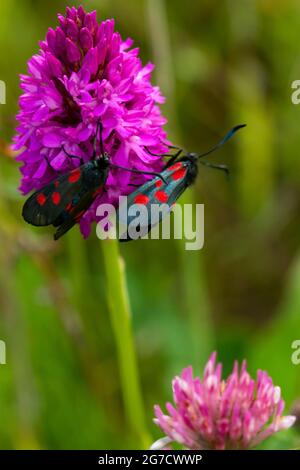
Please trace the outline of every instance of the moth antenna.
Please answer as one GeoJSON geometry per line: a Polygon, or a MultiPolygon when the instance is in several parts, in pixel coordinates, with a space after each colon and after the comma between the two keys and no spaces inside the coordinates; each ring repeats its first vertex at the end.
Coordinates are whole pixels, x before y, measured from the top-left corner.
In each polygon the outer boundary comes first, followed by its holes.
{"type": "Polygon", "coordinates": [[[227,166],[226,165],[218,164],[213,164],[209,162],[204,161],[200,161],[199,163],[207,167],[223,171],[226,175],[228,177],[230,176],[230,172],[227,166]]]}
{"type": "Polygon", "coordinates": [[[235,133],[240,129],[246,127],[246,124],[242,124],[234,127],[213,147],[209,150],[199,155],[198,156],[199,159],[208,155],[214,152],[224,145],[228,140],[232,138],[235,133]]]}

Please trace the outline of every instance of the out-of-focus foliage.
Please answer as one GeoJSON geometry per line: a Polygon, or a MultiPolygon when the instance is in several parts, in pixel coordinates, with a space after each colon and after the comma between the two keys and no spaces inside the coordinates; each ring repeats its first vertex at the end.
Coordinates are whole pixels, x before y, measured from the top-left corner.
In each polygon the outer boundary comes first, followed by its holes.
{"type": "MultiPolygon", "coordinates": [[[[248,126],[218,154],[211,157],[211,161],[226,163],[231,169],[230,182],[217,172],[202,167],[196,184],[185,196],[185,201],[205,202],[205,246],[201,252],[185,252],[181,243],[172,241],[140,241],[120,247],[126,263],[141,378],[149,431],[155,439],[161,433],[152,425],[153,405],[171,398],[170,379],[190,362],[199,373],[212,349],[217,349],[226,373],[231,369],[233,359],[247,357],[249,369],[266,368],[280,387],[289,407],[300,394],[300,367],[291,363],[291,343],[300,337],[299,257],[300,247],[300,160],[298,156],[300,108],[291,103],[291,82],[300,78],[300,3],[296,0],[195,1],[165,0],[87,0],[81,2],[86,9],[98,9],[98,20],[113,16],[122,35],[132,37],[140,47],[143,60],[156,62],[156,80],[167,97],[166,109],[170,139],[194,151],[204,151],[234,124],[246,122],[248,126]]],[[[18,193],[18,168],[3,145],[13,137],[19,90],[18,74],[26,72],[26,61],[35,52],[48,27],[56,25],[56,15],[72,2],[31,0],[2,0],[0,7],[0,77],[7,85],[7,105],[0,105],[1,152],[0,183],[0,337],[7,344],[7,365],[0,365],[0,448],[117,448],[136,447],[132,437],[128,435],[121,398],[119,373],[107,305],[101,250],[96,236],[84,242],[75,228],[60,242],[52,243],[51,230],[29,228],[19,216],[24,199],[18,193]]],[[[293,430],[267,441],[266,448],[298,448],[300,438],[293,430]]]]}

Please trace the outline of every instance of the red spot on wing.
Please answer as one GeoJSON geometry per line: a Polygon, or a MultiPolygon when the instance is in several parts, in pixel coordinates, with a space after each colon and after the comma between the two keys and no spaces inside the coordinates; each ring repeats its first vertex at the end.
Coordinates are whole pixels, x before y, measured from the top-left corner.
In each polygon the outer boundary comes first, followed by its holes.
{"type": "Polygon", "coordinates": [[[69,176],[68,180],[70,183],[74,183],[78,181],[81,175],[81,171],[80,169],[76,169],[72,171],[69,176]]]}
{"type": "Polygon", "coordinates": [[[156,181],[155,185],[158,189],[159,188],[162,186],[162,180],[160,179],[156,181]]]}
{"type": "Polygon", "coordinates": [[[176,170],[171,176],[174,181],[182,179],[185,175],[186,174],[186,170],[183,168],[176,170]]]}
{"type": "Polygon", "coordinates": [[[39,195],[38,193],[36,199],[39,205],[42,206],[45,204],[47,198],[46,197],[43,193],[39,193],[39,195]]]}
{"type": "Polygon", "coordinates": [[[59,180],[57,180],[54,182],[54,186],[57,187],[58,187],[60,183],[59,180]]]}
{"type": "Polygon", "coordinates": [[[97,196],[102,192],[103,188],[101,187],[99,188],[94,192],[92,197],[96,197],[97,196]]]}
{"type": "Polygon", "coordinates": [[[61,195],[57,192],[53,192],[51,196],[51,198],[54,204],[57,205],[60,203],[61,199],[61,195]]]}
{"type": "Polygon", "coordinates": [[[154,195],[157,200],[162,203],[163,203],[167,202],[168,198],[168,195],[163,191],[159,190],[157,191],[156,191],[155,195],[154,195]]]}
{"type": "Polygon", "coordinates": [[[176,163],[170,167],[169,166],[168,170],[173,171],[174,171],[178,170],[182,168],[182,162],[178,162],[176,163]]]}
{"type": "Polygon", "coordinates": [[[76,215],[75,220],[78,221],[79,221],[82,216],[83,216],[86,211],[84,210],[81,211],[76,215]]]}
{"type": "Polygon", "coordinates": [[[137,204],[142,204],[146,205],[149,201],[149,197],[146,195],[141,194],[137,194],[134,199],[134,203],[137,204]]]}

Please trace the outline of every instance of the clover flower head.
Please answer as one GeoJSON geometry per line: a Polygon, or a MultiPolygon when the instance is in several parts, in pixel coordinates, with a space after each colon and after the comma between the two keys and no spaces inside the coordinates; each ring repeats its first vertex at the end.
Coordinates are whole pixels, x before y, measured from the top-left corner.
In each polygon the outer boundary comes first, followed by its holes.
{"type": "MultiPolygon", "coordinates": [[[[28,61],[28,73],[21,76],[22,94],[19,101],[20,110],[17,116],[19,123],[13,149],[22,151],[16,159],[23,164],[21,168],[22,177],[20,190],[25,194],[32,190],[41,188],[60,174],[68,171],[79,165],[78,159],[68,157],[62,147],[69,153],[83,158],[85,162],[91,158],[93,151],[93,141],[98,123],[100,119],[104,129],[103,135],[105,151],[109,153],[112,164],[142,171],[159,171],[163,163],[159,155],[165,152],[166,135],[163,129],[166,120],[161,114],[159,106],[164,100],[158,87],[152,85],[150,80],[153,64],[142,65],[137,48],[131,48],[133,41],[129,39],[123,41],[119,33],[114,30],[114,20],[110,19],[98,24],[95,10],[87,14],[81,5],[79,8],[67,8],[65,16],[58,15],[59,25],[56,29],[49,28],[45,40],[41,42],[39,52],[28,61]],[[145,148],[151,148],[151,155],[145,148]]],[[[132,191],[131,182],[142,184],[149,176],[135,174],[118,169],[112,169],[109,174],[105,193],[98,196],[94,203],[81,219],[81,229],[85,237],[89,235],[91,222],[96,221],[96,208],[101,201],[116,204],[120,194],[128,194],[132,191]]]]}
{"type": "MultiPolygon", "coordinates": [[[[168,414],[164,414],[159,406],[155,406],[155,422],[169,439],[168,442],[174,441],[191,450],[210,449],[222,450],[227,449],[247,449],[255,446],[268,437],[278,431],[288,428],[294,424],[295,416],[283,416],[284,402],[281,397],[281,392],[279,386],[274,386],[271,377],[265,372],[258,369],[256,381],[247,372],[245,360],[243,363],[240,372],[236,361],[232,372],[226,380],[222,380],[222,364],[215,364],[217,354],[213,352],[206,366],[203,379],[193,377],[193,372],[191,367],[184,369],[181,375],[174,378],[173,383],[173,394],[175,407],[168,402],[166,406],[168,414]]],[[[162,445],[166,445],[167,440],[162,440],[162,445]]]]}

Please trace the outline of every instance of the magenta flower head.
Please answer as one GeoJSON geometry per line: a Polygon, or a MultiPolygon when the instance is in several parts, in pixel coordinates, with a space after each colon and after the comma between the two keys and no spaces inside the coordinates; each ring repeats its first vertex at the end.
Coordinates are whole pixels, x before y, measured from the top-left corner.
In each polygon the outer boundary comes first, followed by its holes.
{"type": "MultiPolygon", "coordinates": [[[[82,7],[67,8],[66,16],[58,15],[59,27],[48,30],[45,40],[40,43],[40,51],[28,61],[28,75],[21,75],[21,86],[23,93],[20,98],[20,111],[17,117],[19,124],[14,149],[22,151],[16,158],[24,164],[21,168],[22,178],[20,189],[25,194],[34,189],[40,189],[60,174],[69,171],[79,165],[79,159],[69,158],[63,148],[70,154],[82,157],[87,162],[93,154],[92,144],[96,131],[97,123],[101,120],[104,130],[104,146],[114,164],[142,171],[159,171],[163,165],[162,158],[151,154],[161,154],[167,150],[163,143],[167,137],[162,127],[166,122],[160,111],[159,105],[165,101],[157,87],[151,85],[150,76],[153,69],[152,63],[143,67],[138,55],[138,49],[132,49],[132,39],[122,40],[119,33],[114,31],[114,20],[107,20],[99,24],[96,18],[96,12],[86,13],[82,7]],[[151,155],[145,148],[149,146],[151,155]]],[[[88,237],[91,222],[96,220],[95,211],[100,202],[116,203],[120,194],[129,194],[133,188],[129,184],[137,180],[137,175],[118,169],[110,170],[105,194],[98,196],[93,205],[81,219],[81,229],[84,235],[88,237]]],[[[138,175],[138,182],[142,184],[147,179],[147,175],[138,175]]]]}
{"type": "MultiPolygon", "coordinates": [[[[252,379],[246,369],[246,364],[244,360],[240,372],[236,361],[232,372],[226,381],[222,380],[222,364],[215,365],[216,353],[213,353],[207,363],[202,381],[198,378],[193,378],[193,372],[191,367],[184,369],[181,375],[173,380],[173,392],[175,407],[168,402],[166,406],[168,414],[164,414],[159,406],[155,406],[155,422],[169,439],[163,438],[161,442],[163,447],[173,440],[191,450],[212,449],[220,450],[227,449],[247,449],[255,446],[275,432],[291,427],[295,421],[295,416],[282,416],[284,405],[279,387],[273,385],[272,378],[265,372],[258,370],[256,380],[252,379]]],[[[159,445],[159,441],[153,445],[157,449],[159,445]]]]}

